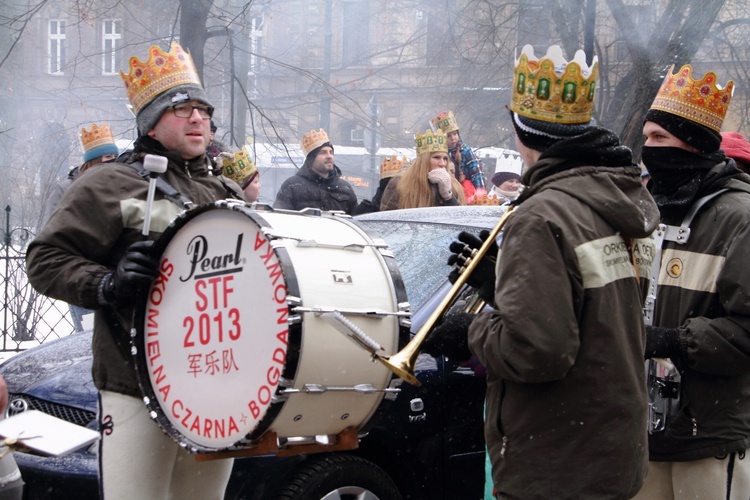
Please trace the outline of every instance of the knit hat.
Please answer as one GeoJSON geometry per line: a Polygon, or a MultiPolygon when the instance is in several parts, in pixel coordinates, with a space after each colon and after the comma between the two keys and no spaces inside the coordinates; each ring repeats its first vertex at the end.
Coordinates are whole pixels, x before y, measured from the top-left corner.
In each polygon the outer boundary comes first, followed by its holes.
{"type": "Polygon", "coordinates": [[[542,121],[529,118],[510,111],[514,128],[517,136],[523,145],[535,151],[544,152],[552,145],[564,139],[583,134],[589,127],[588,123],[584,124],[565,124],[542,121]]]}
{"type": "Polygon", "coordinates": [[[136,115],[136,123],[140,134],[145,134],[152,130],[163,114],[167,109],[174,105],[190,101],[197,101],[208,106],[212,106],[207,97],[204,90],[200,87],[188,84],[175,87],[159,95],[143,107],[140,112],[136,115]]]}
{"type": "Polygon", "coordinates": [[[104,121],[100,126],[92,123],[90,131],[83,127],[80,133],[80,140],[83,151],[84,151],[83,158],[84,163],[109,154],[117,156],[119,152],[109,125],[104,121]]]}
{"type": "Polygon", "coordinates": [[[645,116],[644,122],[649,121],[657,124],[682,141],[704,153],[714,152],[720,148],[722,138],[720,133],[707,127],[690,120],[665,111],[650,109],[645,116]]]}
{"type": "Polygon", "coordinates": [[[136,57],[131,57],[129,62],[130,72],[126,76],[121,70],[120,75],[124,82],[136,121],[139,134],[144,136],[154,127],[164,112],[171,106],[190,101],[197,101],[207,106],[211,106],[203,88],[191,57],[178,43],[173,43],[167,54],[157,46],[151,46],[149,50],[149,59],[144,63],[136,57]]]}
{"type": "Polygon", "coordinates": [[[520,176],[514,172],[510,172],[504,171],[506,172],[497,172],[491,176],[491,180],[492,184],[497,187],[501,186],[505,182],[511,180],[520,180],[520,176]]]}
{"type": "Polygon", "coordinates": [[[726,156],[732,158],[738,163],[745,167],[744,170],[747,171],[750,167],[750,144],[740,133],[734,132],[722,132],[721,134],[722,138],[721,147],[725,152],[726,156]]]}
{"type": "Polygon", "coordinates": [[[334,152],[334,148],[332,144],[329,142],[325,142],[325,143],[314,149],[309,152],[306,157],[306,161],[308,159],[312,162],[317,156],[320,151],[323,147],[330,147],[332,151],[333,152],[334,152]]]}

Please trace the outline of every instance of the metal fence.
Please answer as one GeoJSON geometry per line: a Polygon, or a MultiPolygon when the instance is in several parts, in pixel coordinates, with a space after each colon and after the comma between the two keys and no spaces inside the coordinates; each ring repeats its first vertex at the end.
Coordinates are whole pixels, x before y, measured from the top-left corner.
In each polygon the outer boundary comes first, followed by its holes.
{"type": "Polygon", "coordinates": [[[0,352],[19,352],[39,345],[49,340],[69,335],[76,331],[71,310],[67,303],[51,299],[35,291],[28,283],[25,263],[26,247],[35,234],[30,230],[22,227],[10,228],[11,206],[5,208],[6,214],[4,230],[0,230],[2,237],[0,248],[0,274],[3,297],[2,308],[2,341],[0,345],[0,352]]]}

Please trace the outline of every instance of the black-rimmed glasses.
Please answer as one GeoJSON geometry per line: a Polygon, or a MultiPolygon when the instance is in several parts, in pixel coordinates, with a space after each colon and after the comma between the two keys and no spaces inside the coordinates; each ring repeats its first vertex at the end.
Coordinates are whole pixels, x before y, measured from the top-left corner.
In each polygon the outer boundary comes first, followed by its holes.
{"type": "Polygon", "coordinates": [[[199,114],[202,119],[208,119],[212,118],[214,112],[214,108],[210,106],[201,105],[181,104],[170,106],[173,111],[176,117],[185,118],[190,118],[192,115],[194,110],[197,110],[199,114]]]}

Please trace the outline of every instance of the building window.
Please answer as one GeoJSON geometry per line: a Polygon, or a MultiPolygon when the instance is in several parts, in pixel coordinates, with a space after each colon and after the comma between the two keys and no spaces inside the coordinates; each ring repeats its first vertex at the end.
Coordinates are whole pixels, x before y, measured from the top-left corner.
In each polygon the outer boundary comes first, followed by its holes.
{"type": "Polygon", "coordinates": [[[122,37],[121,20],[103,20],[102,54],[103,52],[102,71],[103,74],[116,74],[120,68],[121,63],[120,56],[120,42],[122,37]]]}
{"type": "Polygon", "coordinates": [[[350,65],[361,66],[369,64],[369,36],[370,2],[366,1],[351,1],[342,4],[342,24],[343,28],[342,37],[342,66],[348,66],[350,65]]]}
{"type": "Polygon", "coordinates": [[[65,20],[49,20],[49,67],[48,69],[50,74],[63,74],[63,70],[66,60],[65,48],[66,28],[66,24],[65,20]]]}

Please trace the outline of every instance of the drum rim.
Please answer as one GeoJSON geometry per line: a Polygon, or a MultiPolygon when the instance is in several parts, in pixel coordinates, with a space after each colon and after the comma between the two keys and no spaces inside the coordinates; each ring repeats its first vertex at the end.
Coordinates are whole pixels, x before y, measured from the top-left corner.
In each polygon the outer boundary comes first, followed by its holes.
{"type": "MultiPolygon", "coordinates": [[[[134,326],[130,341],[131,356],[144,403],[151,417],[167,435],[181,446],[187,448],[194,453],[212,453],[240,449],[266,432],[284,406],[284,400],[278,396],[282,386],[278,385],[264,415],[257,423],[254,429],[228,446],[211,447],[196,442],[176,429],[166,414],[151,383],[144,347],[145,336],[144,334],[148,299],[139,302],[134,309],[134,326]]],[[[181,212],[168,226],[156,241],[154,246],[156,253],[160,258],[178,231],[191,220],[210,211],[227,209],[242,213],[256,223],[260,228],[272,226],[248,205],[217,201],[181,212]]],[[[288,324],[288,338],[285,363],[281,378],[294,380],[299,365],[302,328],[300,323],[288,324]]],[[[300,296],[299,285],[289,254],[282,246],[272,249],[281,265],[288,296],[300,296]]],[[[292,307],[287,301],[287,314],[291,314],[292,307]]]]}

